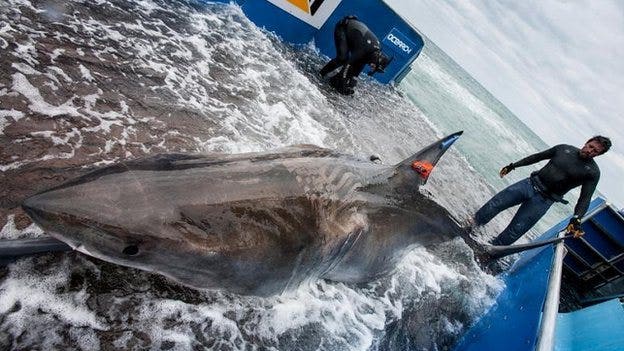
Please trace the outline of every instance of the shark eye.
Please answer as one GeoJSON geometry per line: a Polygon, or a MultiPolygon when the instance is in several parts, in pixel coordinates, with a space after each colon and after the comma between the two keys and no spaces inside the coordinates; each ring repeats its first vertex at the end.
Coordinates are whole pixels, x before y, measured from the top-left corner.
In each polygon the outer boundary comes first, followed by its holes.
{"type": "Polygon", "coordinates": [[[138,246],[133,244],[134,245],[129,245],[125,247],[122,251],[122,253],[129,256],[133,256],[138,254],[139,250],[138,246]]]}

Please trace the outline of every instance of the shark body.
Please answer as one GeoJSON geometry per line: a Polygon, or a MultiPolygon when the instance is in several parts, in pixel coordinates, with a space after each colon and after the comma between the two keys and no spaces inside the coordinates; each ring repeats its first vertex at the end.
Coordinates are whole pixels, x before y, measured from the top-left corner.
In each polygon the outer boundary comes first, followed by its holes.
{"type": "Polygon", "coordinates": [[[460,235],[462,230],[447,210],[418,191],[441,156],[459,136],[461,131],[442,139],[396,165],[383,165],[309,145],[298,145],[269,152],[238,154],[167,154],[123,162],[102,168],[60,186],[30,197],[23,204],[24,210],[47,232],[78,251],[114,263],[159,273],[185,285],[202,289],[222,289],[241,294],[270,295],[294,288],[307,280],[320,278],[353,283],[368,282],[391,272],[404,254],[416,245],[432,245],[460,235]]]}

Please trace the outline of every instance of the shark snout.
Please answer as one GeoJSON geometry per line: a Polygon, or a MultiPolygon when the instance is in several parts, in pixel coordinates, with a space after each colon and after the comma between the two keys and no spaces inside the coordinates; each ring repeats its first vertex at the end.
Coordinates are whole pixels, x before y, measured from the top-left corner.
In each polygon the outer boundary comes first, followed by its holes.
{"type": "Polygon", "coordinates": [[[57,196],[53,193],[41,193],[30,197],[23,201],[21,207],[34,221],[44,227],[49,224],[60,221],[65,214],[73,214],[71,210],[73,208],[77,208],[79,205],[75,199],[66,199],[61,196],[57,196]]]}
{"type": "Polygon", "coordinates": [[[42,223],[47,216],[49,215],[43,210],[43,206],[40,200],[37,195],[25,199],[21,206],[24,211],[31,219],[37,223],[42,223]]]}
{"type": "Polygon", "coordinates": [[[67,232],[62,228],[68,228],[67,225],[62,217],[49,210],[49,205],[39,194],[26,199],[21,206],[25,213],[40,227],[45,231],[47,235],[51,235],[55,239],[45,236],[46,240],[50,240],[54,242],[57,248],[63,248],[61,249],[55,249],[50,251],[68,251],[81,245],[78,242],[58,233],[67,232]]]}
{"type": "Polygon", "coordinates": [[[129,234],[105,221],[81,214],[79,210],[80,204],[57,194],[44,193],[27,198],[22,204],[22,208],[34,222],[51,235],[79,251],[92,255],[99,253],[118,257],[124,259],[130,259],[138,256],[143,250],[143,246],[137,238],[132,238],[129,234]]]}

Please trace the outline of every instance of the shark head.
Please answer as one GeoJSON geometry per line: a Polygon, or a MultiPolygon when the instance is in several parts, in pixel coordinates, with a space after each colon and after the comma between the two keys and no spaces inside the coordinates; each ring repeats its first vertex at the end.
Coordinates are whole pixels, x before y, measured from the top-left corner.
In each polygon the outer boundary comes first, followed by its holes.
{"type": "MultiPolygon", "coordinates": [[[[262,251],[266,242],[257,239],[253,228],[223,228],[237,222],[239,214],[234,214],[234,210],[245,211],[244,206],[234,209],[223,206],[221,210],[191,205],[184,207],[168,206],[166,194],[144,194],[138,185],[132,189],[126,187],[121,190],[100,188],[98,182],[90,182],[36,195],[27,199],[22,206],[26,213],[49,234],[81,253],[116,264],[161,274],[187,286],[202,289],[223,289],[241,294],[268,295],[285,288],[281,279],[289,273],[291,256],[270,254],[262,251]],[[128,193],[131,201],[116,202],[125,197],[120,193],[128,193]],[[249,250],[247,246],[258,245],[258,250],[249,250]],[[210,223],[204,219],[209,217],[210,223]]],[[[297,247],[304,245],[295,243],[297,247]]]]}
{"type": "Polygon", "coordinates": [[[178,265],[183,265],[193,253],[192,247],[180,241],[178,237],[165,235],[159,227],[152,224],[161,214],[150,215],[146,203],[151,198],[143,194],[139,182],[131,190],[127,187],[118,189],[94,182],[59,188],[32,196],[23,202],[22,208],[33,220],[49,234],[67,244],[76,251],[117,264],[153,271],[153,267],[170,267],[173,272],[178,265]],[[122,192],[128,192],[134,199],[129,203],[135,208],[128,208],[128,203],[115,203],[122,192]],[[142,213],[136,210],[140,208],[147,209],[142,213]],[[135,189],[137,193],[130,193],[135,189]]]}

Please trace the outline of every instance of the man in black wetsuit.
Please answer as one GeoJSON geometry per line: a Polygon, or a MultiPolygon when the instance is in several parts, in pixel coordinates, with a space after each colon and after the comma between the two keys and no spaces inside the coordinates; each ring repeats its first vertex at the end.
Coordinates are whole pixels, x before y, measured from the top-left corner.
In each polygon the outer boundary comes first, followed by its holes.
{"type": "Polygon", "coordinates": [[[366,64],[370,65],[371,69],[370,76],[376,72],[384,72],[385,67],[390,63],[391,59],[381,51],[379,40],[367,26],[361,22],[354,16],[347,16],[338,22],[334,31],[334,39],[337,53],[336,57],[330,61],[321,69],[320,73],[323,78],[341,66],[342,68],[339,73],[330,78],[330,83],[336,90],[342,94],[347,95],[353,94],[356,83],[356,78],[362,71],[366,64]]]}
{"type": "Polygon", "coordinates": [[[503,177],[516,168],[536,163],[543,160],[550,160],[541,170],[532,173],[530,177],[511,185],[497,194],[479,209],[475,214],[473,220],[475,225],[482,225],[487,223],[500,212],[515,205],[521,205],[511,222],[491,243],[495,245],[508,245],[514,242],[530,229],[547,211],[554,202],[568,203],[563,198],[564,194],[576,187],[581,186],[581,193],[574,210],[574,214],[567,228],[569,232],[575,233],[575,237],[582,235],[580,220],[587,210],[593,193],[599,181],[600,171],[593,158],[608,151],[611,146],[610,140],[602,136],[597,136],[588,140],[581,149],[565,144],[555,146],[547,150],[529,156],[517,162],[509,164],[501,169],[499,176],[503,177]]]}

